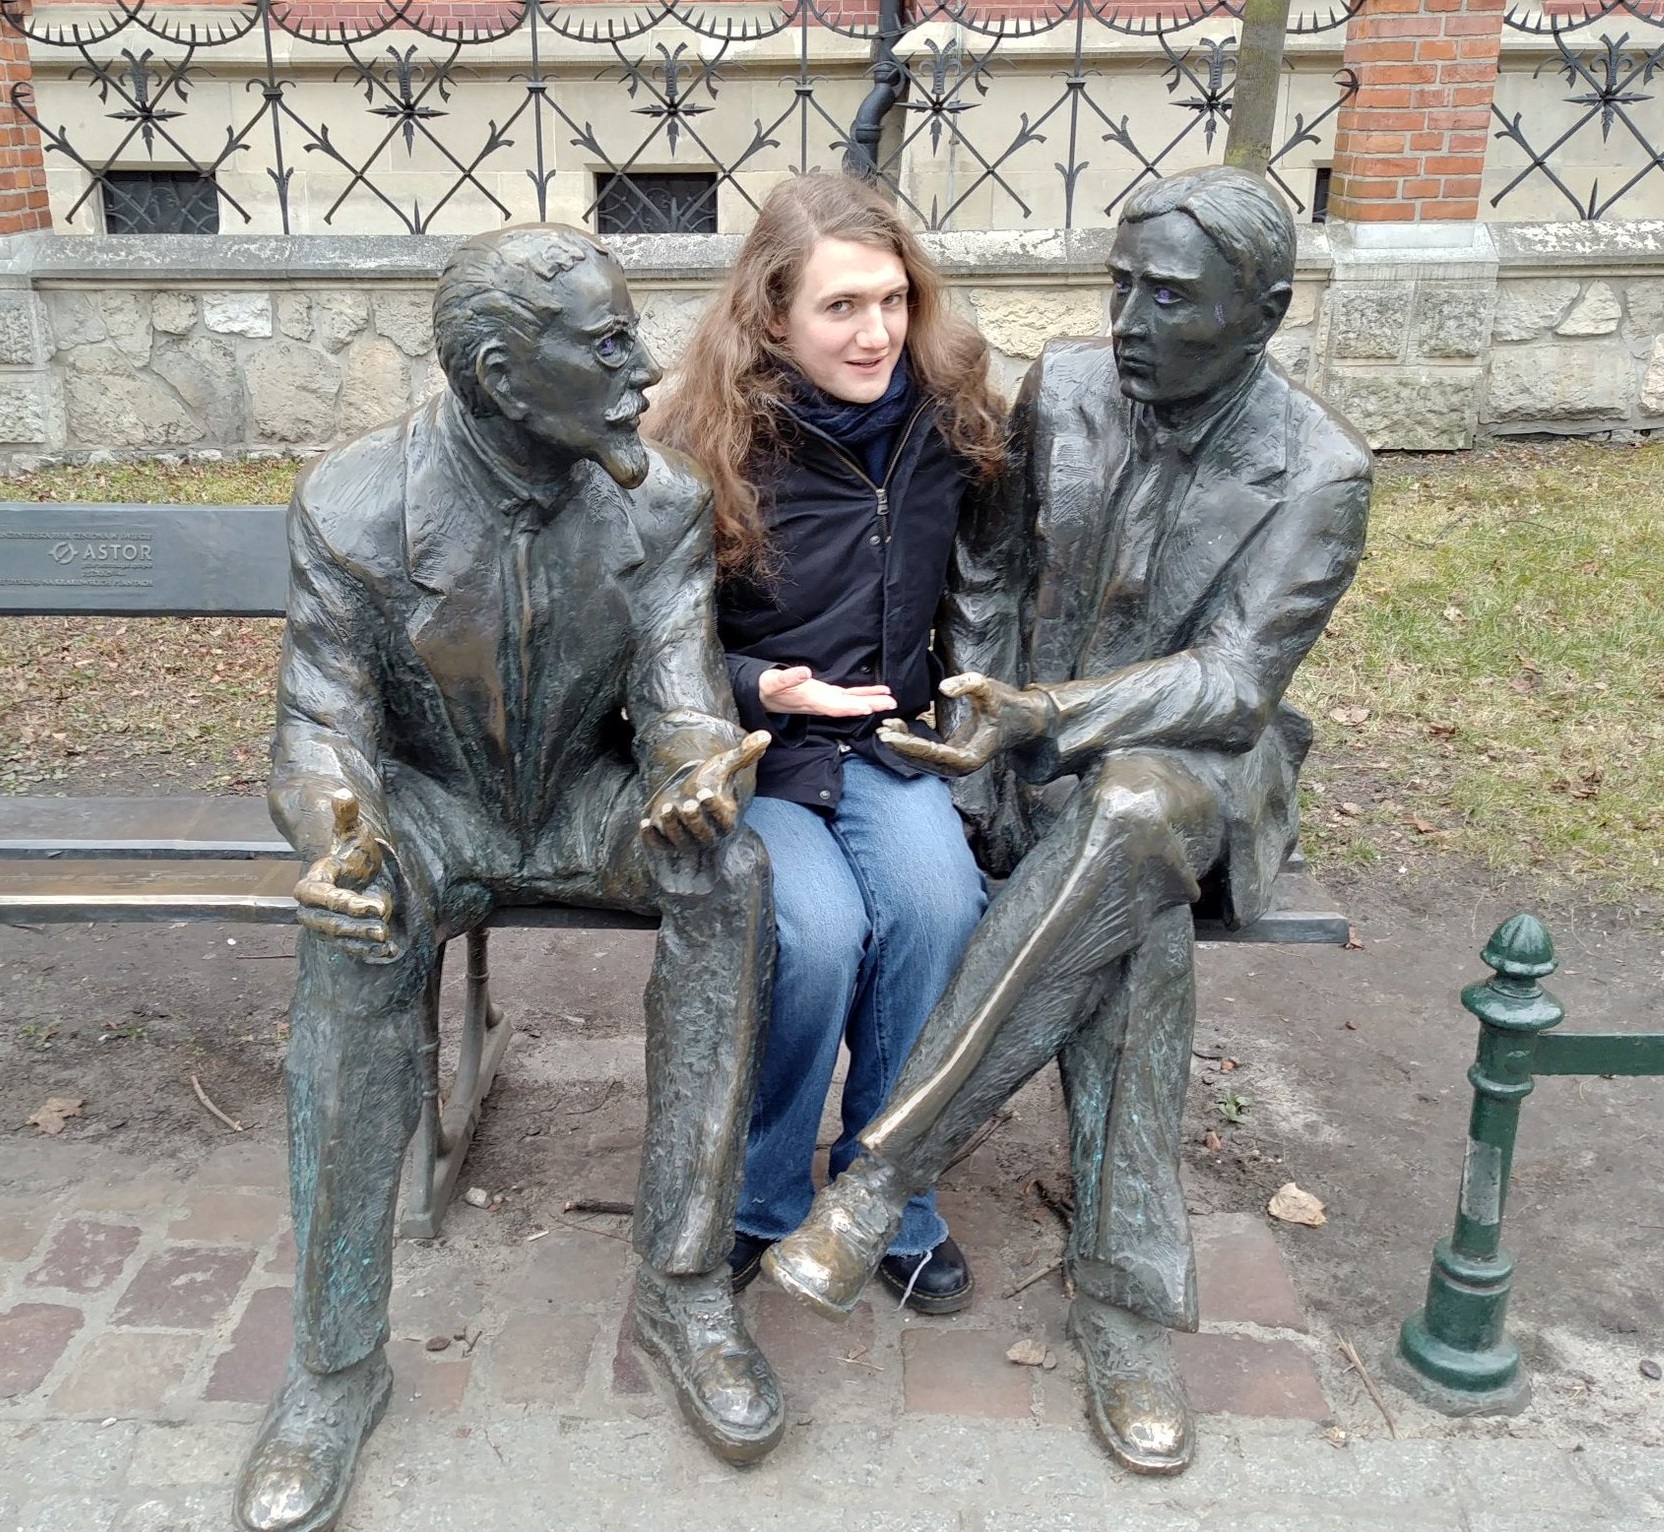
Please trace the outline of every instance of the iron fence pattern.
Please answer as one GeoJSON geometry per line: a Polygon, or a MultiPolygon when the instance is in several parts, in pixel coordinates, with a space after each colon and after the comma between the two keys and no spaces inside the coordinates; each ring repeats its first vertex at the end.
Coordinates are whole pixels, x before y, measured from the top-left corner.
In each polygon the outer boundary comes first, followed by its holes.
{"type": "MultiPolygon", "coordinates": [[[[217,185],[223,230],[455,232],[519,218],[594,220],[600,207],[632,227],[660,227],[670,206],[708,228],[714,199],[726,228],[741,227],[775,178],[808,169],[847,165],[882,179],[927,230],[1102,224],[1141,181],[1221,154],[1235,86],[1240,0],[1024,0],[1017,9],[961,0],[849,0],[541,4],[412,0],[262,0],[211,9],[130,0],[33,8],[2,0],[3,23],[28,39],[36,80],[14,86],[11,105],[40,129],[60,218],[69,228],[96,229],[116,178],[144,169],[196,175],[217,185]],[[703,173],[708,189],[668,195],[645,188],[652,174],[703,173]]],[[[1358,83],[1339,63],[1350,0],[1297,0],[1285,63],[1281,141],[1270,172],[1304,214],[1341,105],[1358,83]]]]}
{"type": "Polygon", "coordinates": [[[1664,109],[1653,83],[1664,66],[1664,7],[1655,0],[1594,0],[1576,8],[1517,5],[1505,14],[1505,41],[1511,50],[1533,46],[1547,54],[1531,68],[1504,72],[1492,108],[1496,139],[1507,148],[1492,155],[1490,207],[1517,206],[1528,197],[1543,216],[1595,220],[1611,216],[1639,216],[1658,199],[1650,178],[1664,170],[1664,109]],[[1510,80],[1547,81],[1558,74],[1565,90],[1511,90],[1510,80]]]}

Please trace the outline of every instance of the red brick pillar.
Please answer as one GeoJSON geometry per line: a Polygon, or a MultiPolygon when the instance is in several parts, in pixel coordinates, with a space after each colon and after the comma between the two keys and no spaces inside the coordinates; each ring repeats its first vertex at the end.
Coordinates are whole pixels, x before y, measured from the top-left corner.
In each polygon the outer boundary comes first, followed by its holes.
{"type": "Polygon", "coordinates": [[[14,30],[6,16],[0,16],[0,236],[51,228],[40,134],[33,124],[12,105],[12,93],[15,85],[33,80],[27,39],[14,30]]]}
{"type": "Polygon", "coordinates": [[[1505,0],[1366,0],[1348,28],[1343,62],[1357,73],[1361,88],[1339,113],[1329,209],[1330,218],[1360,222],[1475,220],[1490,131],[1491,104],[1496,84],[1505,0]]]}

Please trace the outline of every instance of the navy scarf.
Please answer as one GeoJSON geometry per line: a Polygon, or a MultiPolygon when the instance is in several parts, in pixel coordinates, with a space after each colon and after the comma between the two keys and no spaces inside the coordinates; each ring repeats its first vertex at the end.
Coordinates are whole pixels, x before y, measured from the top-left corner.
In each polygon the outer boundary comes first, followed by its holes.
{"type": "Polygon", "coordinates": [[[896,435],[917,407],[918,397],[904,350],[898,359],[884,395],[869,403],[854,403],[832,397],[801,376],[794,377],[789,409],[796,418],[824,433],[860,462],[870,480],[881,484],[896,435]]]}

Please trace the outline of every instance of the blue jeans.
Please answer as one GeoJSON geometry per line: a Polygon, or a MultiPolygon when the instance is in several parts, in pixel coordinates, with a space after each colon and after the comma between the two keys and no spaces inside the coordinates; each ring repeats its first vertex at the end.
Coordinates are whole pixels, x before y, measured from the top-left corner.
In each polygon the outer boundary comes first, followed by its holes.
{"type": "MultiPolygon", "coordinates": [[[[884,1103],[920,1029],[944,988],[986,904],[985,885],[966,844],[947,784],[934,776],[906,779],[853,755],[845,759],[842,799],[832,819],[789,801],[758,797],[747,811],[746,822],[765,841],[772,868],[778,947],[772,1009],[749,1139],[736,1227],[754,1238],[777,1240],[796,1228],[810,1209],[815,1140],[842,1041],[849,1045],[850,1063],[841,1103],[841,1133],[830,1154],[830,1172],[835,1177],[857,1156],[856,1136],[884,1103]]],[[[932,1191],[910,1200],[891,1252],[900,1255],[923,1255],[947,1237],[932,1191]]]]}

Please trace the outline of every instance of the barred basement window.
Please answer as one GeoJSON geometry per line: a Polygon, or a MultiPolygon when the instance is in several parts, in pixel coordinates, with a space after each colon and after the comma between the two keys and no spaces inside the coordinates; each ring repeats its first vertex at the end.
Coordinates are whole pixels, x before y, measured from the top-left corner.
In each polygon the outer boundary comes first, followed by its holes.
{"type": "Polygon", "coordinates": [[[212,178],[193,171],[110,170],[101,175],[105,232],[112,234],[187,233],[216,234],[220,231],[218,190],[212,178]]]}
{"type": "Polygon", "coordinates": [[[717,233],[717,174],[713,172],[658,173],[654,172],[620,173],[596,172],[596,232],[603,234],[646,233],[717,233]]]}
{"type": "Polygon", "coordinates": [[[1327,219],[1332,171],[1331,167],[1318,167],[1315,172],[1313,196],[1311,211],[1311,221],[1315,224],[1325,223],[1327,219]]]}

